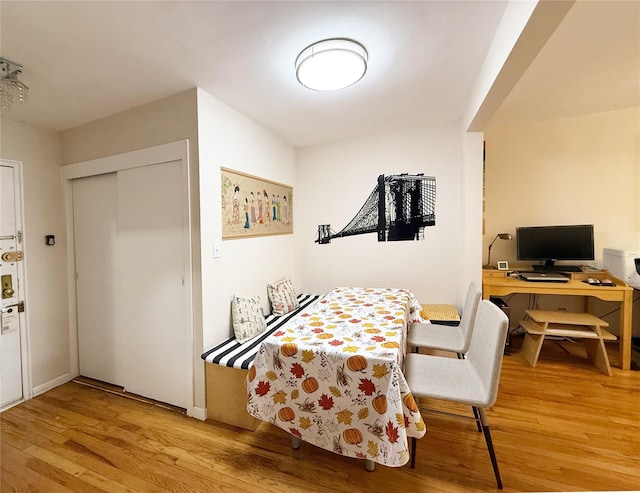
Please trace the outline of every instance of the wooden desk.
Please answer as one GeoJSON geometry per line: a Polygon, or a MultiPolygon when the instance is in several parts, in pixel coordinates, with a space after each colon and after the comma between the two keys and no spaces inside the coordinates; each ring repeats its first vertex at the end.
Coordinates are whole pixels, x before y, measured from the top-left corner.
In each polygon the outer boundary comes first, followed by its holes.
{"type": "Polygon", "coordinates": [[[633,289],[621,280],[616,278],[606,271],[570,273],[571,278],[567,283],[544,282],[530,282],[506,276],[510,272],[486,269],[483,272],[483,299],[488,299],[492,296],[503,296],[515,293],[578,296],[584,296],[587,300],[587,311],[591,313],[590,304],[592,298],[596,298],[606,301],[616,301],[621,303],[620,318],[620,336],[619,340],[620,366],[623,370],[629,370],[631,361],[632,313],[632,307],[633,289]],[[581,282],[590,277],[601,279],[610,279],[615,282],[617,286],[596,286],[581,282]]]}

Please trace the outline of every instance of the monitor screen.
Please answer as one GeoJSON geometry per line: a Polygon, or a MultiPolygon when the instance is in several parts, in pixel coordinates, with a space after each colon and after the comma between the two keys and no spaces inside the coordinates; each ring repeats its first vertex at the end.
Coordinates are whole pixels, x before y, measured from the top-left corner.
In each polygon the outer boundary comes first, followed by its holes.
{"type": "Polygon", "coordinates": [[[548,266],[552,266],[555,260],[594,260],[594,230],[593,225],[568,225],[566,226],[551,226],[517,227],[517,260],[530,260],[545,261],[548,266]]]}

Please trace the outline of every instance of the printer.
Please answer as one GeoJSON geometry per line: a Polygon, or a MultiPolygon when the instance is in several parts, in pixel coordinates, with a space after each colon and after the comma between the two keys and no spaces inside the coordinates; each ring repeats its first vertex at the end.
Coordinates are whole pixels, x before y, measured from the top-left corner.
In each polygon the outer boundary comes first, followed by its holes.
{"type": "Polygon", "coordinates": [[[614,276],[624,281],[630,286],[636,289],[640,289],[640,247],[623,249],[607,248],[603,248],[603,263],[605,268],[614,276]]]}

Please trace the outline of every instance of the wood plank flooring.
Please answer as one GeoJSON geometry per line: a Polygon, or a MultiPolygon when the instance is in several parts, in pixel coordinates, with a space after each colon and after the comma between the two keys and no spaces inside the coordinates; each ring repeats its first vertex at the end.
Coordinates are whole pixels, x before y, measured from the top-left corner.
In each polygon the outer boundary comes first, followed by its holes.
{"type": "MultiPolygon", "coordinates": [[[[341,457],[303,443],[299,450],[292,450],[288,434],[264,422],[254,433],[211,422],[200,422],[170,408],[163,408],[71,381],[29,401],[1,413],[1,491],[74,492],[267,492],[279,493],[308,492],[426,492],[491,491],[497,489],[482,434],[477,432],[473,422],[427,413],[428,436],[418,442],[416,469],[378,466],[373,473],[366,472],[362,461],[341,457]]],[[[488,414],[505,492],[554,491],[640,490],[640,372],[623,372],[614,366],[611,378],[601,374],[586,361],[586,352],[581,344],[545,342],[537,368],[530,368],[519,354],[505,357],[498,401],[488,414]]],[[[612,365],[617,365],[616,344],[608,346],[612,365]]]]}

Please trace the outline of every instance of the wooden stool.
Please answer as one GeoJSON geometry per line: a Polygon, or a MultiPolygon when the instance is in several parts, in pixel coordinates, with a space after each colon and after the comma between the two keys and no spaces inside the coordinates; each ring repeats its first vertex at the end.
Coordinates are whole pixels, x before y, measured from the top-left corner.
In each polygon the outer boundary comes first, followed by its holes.
{"type": "Polygon", "coordinates": [[[577,313],[554,311],[532,310],[524,310],[531,319],[519,322],[526,332],[521,352],[526,361],[535,368],[545,336],[550,335],[578,339],[583,339],[589,360],[601,371],[611,377],[612,374],[604,342],[606,340],[617,340],[616,336],[607,331],[602,327],[607,327],[608,323],[588,313],[577,313]]]}

